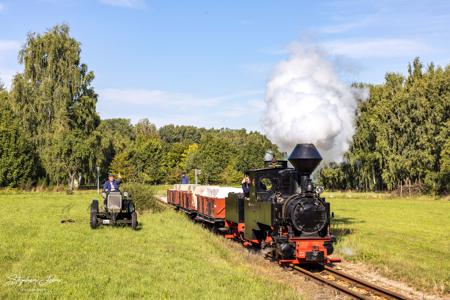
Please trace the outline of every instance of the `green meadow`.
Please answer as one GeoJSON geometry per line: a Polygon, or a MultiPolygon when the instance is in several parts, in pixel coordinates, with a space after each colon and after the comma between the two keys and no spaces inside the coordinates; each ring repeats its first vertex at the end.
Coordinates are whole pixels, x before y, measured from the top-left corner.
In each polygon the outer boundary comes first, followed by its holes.
{"type": "Polygon", "coordinates": [[[336,253],[349,260],[363,262],[373,267],[386,276],[407,282],[419,289],[442,293],[450,293],[450,201],[446,199],[436,199],[431,197],[397,198],[387,194],[365,193],[326,193],[327,200],[331,202],[332,211],[334,211],[333,230],[338,238],[337,249],[336,253]]]}
{"type": "MultiPolygon", "coordinates": [[[[102,227],[96,231],[89,229],[89,202],[96,197],[95,192],[77,192],[73,195],[53,192],[31,192],[1,191],[0,196],[0,242],[0,299],[133,299],[137,298],[166,299],[170,298],[233,299],[244,297],[248,299],[297,299],[300,295],[291,287],[252,270],[251,265],[231,248],[225,245],[222,238],[197,225],[170,209],[157,213],[145,213],[139,216],[140,230],[134,232],[129,228],[102,227]],[[60,223],[70,218],[75,222],[60,223]]],[[[337,237],[336,254],[350,261],[363,262],[389,277],[402,280],[420,289],[445,294],[449,293],[450,271],[450,201],[423,197],[408,199],[393,198],[385,194],[325,193],[334,211],[333,230],[337,237]]],[[[165,186],[157,189],[157,193],[163,194],[165,186]]]]}
{"type": "Polygon", "coordinates": [[[224,245],[221,237],[216,236],[170,209],[157,213],[148,213],[138,216],[142,227],[137,232],[127,228],[103,227],[94,231],[89,228],[89,202],[96,194],[92,192],[77,192],[73,195],[47,192],[40,193],[0,192],[0,299],[143,299],[239,299],[298,299],[299,295],[291,288],[256,273],[242,257],[236,256],[234,251],[224,245]],[[74,223],[60,223],[71,218],[74,223]]]}

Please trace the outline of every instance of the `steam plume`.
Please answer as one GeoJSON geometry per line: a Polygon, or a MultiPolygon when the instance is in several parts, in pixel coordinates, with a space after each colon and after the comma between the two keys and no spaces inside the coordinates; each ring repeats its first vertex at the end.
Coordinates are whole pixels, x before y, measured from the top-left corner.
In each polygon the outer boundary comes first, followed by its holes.
{"type": "Polygon", "coordinates": [[[342,161],[342,156],[348,149],[354,130],[354,121],[357,98],[365,97],[363,91],[352,88],[339,79],[332,63],[326,59],[324,54],[318,48],[305,48],[297,46],[291,50],[290,58],[276,65],[272,77],[267,84],[266,99],[266,108],[263,123],[263,128],[267,136],[284,151],[288,152],[298,143],[314,143],[321,153],[325,161],[342,161]]]}

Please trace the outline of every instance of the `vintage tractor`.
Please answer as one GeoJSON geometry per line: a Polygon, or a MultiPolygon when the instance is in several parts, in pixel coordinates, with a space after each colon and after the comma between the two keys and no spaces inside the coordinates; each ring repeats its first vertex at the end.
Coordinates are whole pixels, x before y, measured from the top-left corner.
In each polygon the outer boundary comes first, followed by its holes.
{"type": "Polygon", "coordinates": [[[110,192],[105,195],[105,207],[101,212],[99,209],[99,201],[95,199],[91,202],[90,219],[90,225],[92,229],[96,229],[100,225],[120,225],[125,226],[130,225],[135,230],[137,230],[138,222],[134,204],[130,196],[127,192],[110,192]]]}

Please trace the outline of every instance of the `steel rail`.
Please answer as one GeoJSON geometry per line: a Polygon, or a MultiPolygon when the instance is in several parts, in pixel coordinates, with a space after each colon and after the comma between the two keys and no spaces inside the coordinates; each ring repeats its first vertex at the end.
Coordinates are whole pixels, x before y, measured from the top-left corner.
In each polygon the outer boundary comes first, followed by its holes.
{"type": "MultiPolygon", "coordinates": [[[[322,276],[324,273],[315,273],[297,265],[289,264],[289,267],[309,277],[314,279],[319,282],[330,286],[346,294],[351,296],[356,299],[372,299],[371,295],[372,295],[387,299],[399,299],[403,300],[409,299],[402,295],[371,283],[340,271],[334,269],[328,266],[322,265],[324,267],[324,271],[340,280],[345,282],[353,286],[366,291],[369,295],[356,291],[344,285],[340,284],[333,280],[328,279],[322,276]]],[[[267,258],[273,259],[273,256],[270,254],[266,254],[267,258]]]]}
{"type": "Polygon", "coordinates": [[[400,294],[382,287],[376,285],[372,283],[345,273],[328,266],[324,266],[324,269],[328,272],[338,276],[339,277],[344,278],[348,281],[364,287],[364,288],[368,288],[370,292],[371,292],[382,297],[386,297],[392,299],[399,299],[404,300],[408,299],[408,298],[400,294]]]}
{"type": "Polygon", "coordinates": [[[355,298],[355,299],[359,299],[363,300],[370,299],[370,297],[368,297],[350,289],[331,280],[328,280],[317,274],[309,271],[303,268],[299,267],[295,265],[290,265],[290,267],[322,283],[324,283],[342,292],[355,298]]]}

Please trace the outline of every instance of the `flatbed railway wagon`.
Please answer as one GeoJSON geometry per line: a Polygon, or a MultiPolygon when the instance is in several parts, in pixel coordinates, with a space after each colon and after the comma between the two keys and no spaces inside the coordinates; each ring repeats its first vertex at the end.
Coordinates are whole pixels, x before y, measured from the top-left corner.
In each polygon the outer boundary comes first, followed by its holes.
{"type": "Polygon", "coordinates": [[[225,206],[225,200],[229,193],[234,192],[240,192],[241,189],[229,187],[207,187],[202,194],[196,194],[197,202],[197,215],[196,219],[202,221],[212,224],[216,227],[224,226],[225,219],[225,215],[226,211],[225,206]]]}

